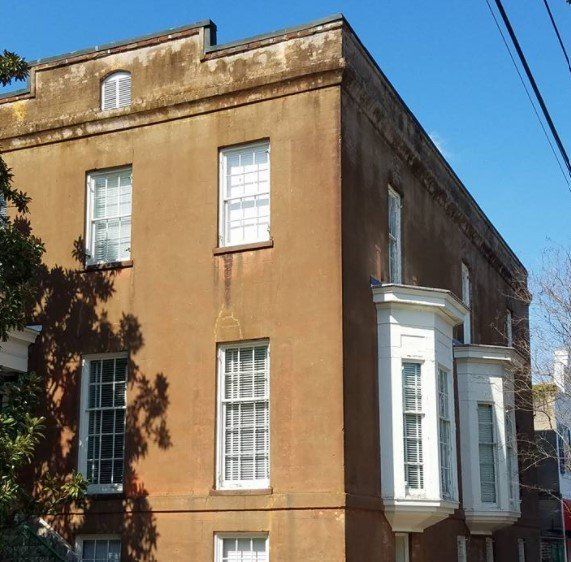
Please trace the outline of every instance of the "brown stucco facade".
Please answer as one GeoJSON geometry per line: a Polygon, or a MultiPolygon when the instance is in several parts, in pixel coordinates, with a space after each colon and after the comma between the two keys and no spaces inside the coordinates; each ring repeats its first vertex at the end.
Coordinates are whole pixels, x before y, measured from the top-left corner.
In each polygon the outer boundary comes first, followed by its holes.
{"type": "MultiPolygon", "coordinates": [[[[334,17],[304,27],[225,46],[214,45],[214,25],[208,22],[143,39],[34,63],[29,90],[0,100],[0,150],[14,173],[16,184],[31,196],[31,223],[47,248],[36,321],[44,328],[32,352],[32,365],[46,377],[49,438],[37,469],[63,472],[77,468],[80,363],[82,354],[129,351],[125,493],[89,498],[85,509],[75,508],[49,520],[72,543],[76,534],[121,534],[124,560],[212,561],[215,532],[268,532],[271,561],[393,561],[394,536],[384,515],[380,492],[376,319],[370,280],[388,281],[387,185],[393,186],[403,197],[403,283],[461,291],[461,262],[469,265],[474,285],[473,325],[474,343],[503,344],[498,327],[507,304],[526,326],[527,310],[510,298],[517,283],[525,282],[525,269],[493,228],[342,18],[334,17]],[[253,491],[216,490],[216,348],[221,343],[268,339],[271,347],[270,452],[270,489],[253,491]],[[271,148],[271,242],[238,251],[218,250],[219,149],[268,138],[271,148]],[[91,171],[132,165],[132,262],[98,271],[84,267],[83,251],[86,217],[86,175],[91,171]],[[100,111],[100,80],[118,69],[132,73],[132,106],[104,112],[100,111]]],[[[456,535],[469,535],[460,508],[450,518],[411,537],[411,561],[456,560],[456,535]]],[[[495,535],[496,560],[517,561],[516,538],[524,537],[531,561],[538,548],[536,499],[522,490],[521,520],[495,535]]],[[[467,548],[470,562],[483,559],[483,538],[472,537],[467,548]]],[[[517,432],[533,432],[531,416],[520,413],[517,432]]]]}

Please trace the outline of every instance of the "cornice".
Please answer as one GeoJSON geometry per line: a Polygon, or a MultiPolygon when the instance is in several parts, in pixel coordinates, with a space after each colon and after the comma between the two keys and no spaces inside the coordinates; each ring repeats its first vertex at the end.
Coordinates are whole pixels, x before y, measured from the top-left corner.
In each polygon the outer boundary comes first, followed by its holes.
{"type": "Polygon", "coordinates": [[[372,287],[373,296],[373,300],[378,307],[390,306],[421,308],[434,311],[446,320],[449,324],[456,325],[461,324],[469,310],[453,292],[443,289],[397,284],[383,284],[372,287]]]}

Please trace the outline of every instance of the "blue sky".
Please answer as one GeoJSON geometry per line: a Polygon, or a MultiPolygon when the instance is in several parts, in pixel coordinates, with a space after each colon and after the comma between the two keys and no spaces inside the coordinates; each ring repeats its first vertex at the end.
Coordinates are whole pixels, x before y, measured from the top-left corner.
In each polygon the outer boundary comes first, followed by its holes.
{"type": "MultiPolygon", "coordinates": [[[[408,2],[400,0],[306,1],[263,1],[131,0],[23,1],[0,0],[0,20],[3,24],[0,47],[15,51],[32,60],[212,18],[218,27],[218,43],[222,43],[303,23],[335,13],[342,12],[491,220],[530,270],[539,266],[543,249],[550,244],[570,244],[571,194],[556,163],[483,0],[408,2]]],[[[571,77],[541,1],[503,0],[566,147],[571,154],[571,77]]],[[[571,7],[563,0],[549,0],[567,48],[571,53],[571,7]]]]}

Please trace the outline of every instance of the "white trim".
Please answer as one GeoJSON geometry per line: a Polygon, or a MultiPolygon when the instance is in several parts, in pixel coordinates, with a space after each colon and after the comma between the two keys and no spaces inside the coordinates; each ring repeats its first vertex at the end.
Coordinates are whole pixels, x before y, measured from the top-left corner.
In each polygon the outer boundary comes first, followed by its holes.
{"type": "Polygon", "coordinates": [[[100,107],[101,111],[110,111],[112,110],[130,106],[132,101],[132,77],[130,72],[126,71],[118,71],[108,75],[101,81],[100,90],[100,107]],[[119,86],[120,80],[128,77],[129,81],[129,90],[128,103],[120,103],[119,86]],[[113,83],[115,87],[115,102],[113,106],[108,106],[106,102],[108,101],[105,94],[105,88],[107,84],[111,84],[113,83]]]}
{"type": "MultiPolygon", "coordinates": [[[[266,241],[271,239],[271,171],[270,140],[264,140],[251,143],[219,149],[219,171],[218,228],[218,243],[219,247],[232,247],[232,246],[266,241]],[[227,230],[225,203],[230,198],[226,197],[227,188],[227,178],[226,169],[228,156],[234,154],[238,154],[248,150],[254,151],[259,148],[265,148],[268,155],[268,188],[267,192],[268,200],[268,228],[267,235],[259,237],[253,240],[230,242],[227,230]]],[[[244,195],[242,198],[248,197],[244,195]]]]}
{"type": "MultiPolygon", "coordinates": [[[[128,352],[118,352],[116,353],[88,354],[82,356],[81,363],[80,406],[79,425],[78,456],[78,471],[85,477],[87,477],[87,465],[89,420],[86,414],[89,394],[89,365],[91,361],[105,359],[129,358],[128,352]]],[[[87,494],[106,494],[121,493],[123,490],[123,484],[89,484],[87,488],[87,494]]],[[[129,376],[129,372],[127,368],[127,377],[129,376]]]]}
{"type": "Polygon", "coordinates": [[[100,170],[88,173],[86,180],[86,206],[85,229],[85,241],[86,265],[97,265],[111,262],[104,260],[96,260],[94,256],[95,252],[93,231],[94,193],[95,179],[99,177],[104,177],[113,174],[119,174],[126,171],[130,171],[131,179],[131,207],[129,215],[119,215],[115,217],[120,219],[129,217],[131,222],[129,257],[124,257],[116,260],[118,263],[130,260],[132,255],[132,228],[133,194],[133,174],[132,165],[122,166],[122,167],[100,170]]]}
{"type": "Polygon", "coordinates": [[[494,562],[494,546],[493,539],[490,537],[486,537],[485,542],[485,549],[486,562],[494,562]]]}
{"type": "MultiPolygon", "coordinates": [[[[224,387],[224,363],[226,350],[266,346],[267,350],[268,382],[268,394],[267,398],[268,410],[268,475],[270,474],[271,452],[271,367],[270,344],[269,339],[262,339],[231,343],[223,343],[218,345],[217,354],[217,420],[216,443],[216,487],[221,490],[244,489],[264,489],[269,487],[270,483],[269,477],[265,479],[232,481],[224,480],[224,463],[225,447],[223,395],[224,387]]],[[[253,401],[262,401],[257,399],[253,401]]]]}
{"type": "Polygon", "coordinates": [[[457,535],[457,558],[458,562],[468,562],[467,551],[467,537],[463,535],[457,535]]]}
{"type": "Polygon", "coordinates": [[[214,562],[223,562],[223,541],[226,539],[265,539],[266,561],[264,562],[269,562],[270,558],[270,541],[268,532],[217,532],[214,536],[214,562]]]}
{"type": "Polygon", "coordinates": [[[395,533],[395,562],[409,562],[410,557],[409,546],[409,533],[395,533]],[[400,559],[396,556],[400,553],[397,552],[397,543],[399,539],[402,541],[403,551],[402,553],[404,557],[400,559]]]}
{"type": "Polygon", "coordinates": [[[92,540],[99,541],[97,540],[105,541],[116,540],[120,541],[122,548],[122,538],[120,534],[82,534],[75,537],[75,549],[79,557],[79,562],[83,561],[83,545],[84,541],[88,540],[92,540]]]}

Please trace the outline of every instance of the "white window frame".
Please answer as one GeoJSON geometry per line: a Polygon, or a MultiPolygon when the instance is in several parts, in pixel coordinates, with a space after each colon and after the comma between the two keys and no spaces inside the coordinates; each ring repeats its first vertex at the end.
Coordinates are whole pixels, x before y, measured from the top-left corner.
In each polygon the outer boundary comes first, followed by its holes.
{"type": "Polygon", "coordinates": [[[472,283],[470,274],[470,270],[466,264],[467,263],[462,262],[462,301],[469,310],[464,319],[463,328],[463,343],[468,344],[472,343],[472,327],[471,323],[472,317],[471,311],[472,297],[472,283]]]}
{"type": "Polygon", "coordinates": [[[388,228],[389,246],[388,250],[389,260],[389,279],[390,283],[398,284],[402,283],[402,199],[400,194],[392,187],[388,185],[388,204],[387,208],[388,228]],[[390,219],[391,207],[392,200],[396,210],[396,232],[391,232],[391,223],[390,219]],[[396,254],[396,268],[392,267],[391,255],[393,251],[393,247],[396,254]]]}
{"type": "MultiPolygon", "coordinates": [[[[217,460],[216,477],[216,483],[217,489],[225,490],[240,489],[266,489],[270,487],[271,464],[271,368],[270,343],[268,339],[253,340],[236,343],[226,343],[218,345],[218,364],[217,369],[218,373],[217,420],[217,431],[216,456],[217,460]],[[225,354],[228,349],[257,347],[255,346],[267,346],[268,382],[268,394],[267,398],[268,410],[268,478],[255,480],[229,480],[224,479],[225,455],[225,432],[224,405],[226,401],[224,397],[225,354]]],[[[261,399],[244,400],[254,402],[261,402],[261,399]]],[[[234,402],[233,399],[227,402],[234,402]]]]}
{"type": "Polygon", "coordinates": [[[526,558],[525,539],[523,538],[518,538],[517,541],[518,558],[518,562],[526,562],[526,558]]]}
{"type": "Polygon", "coordinates": [[[114,263],[120,263],[130,261],[132,254],[132,225],[133,203],[133,182],[132,165],[95,171],[87,174],[86,215],[85,244],[86,252],[86,265],[94,265],[114,263]],[[95,260],[95,253],[94,219],[95,187],[95,182],[98,177],[105,176],[110,174],[121,173],[129,170],[131,174],[131,208],[129,214],[122,215],[120,214],[115,217],[106,217],[105,221],[113,218],[124,219],[129,218],[131,221],[131,226],[129,256],[120,258],[115,261],[95,260]]]}
{"type": "Polygon", "coordinates": [[[409,533],[395,533],[395,558],[396,562],[409,562],[410,558],[409,543],[409,533]],[[402,541],[404,548],[403,552],[404,556],[402,560],[397,558],[397,543],[399,540],[402,541]]]}
{"type": "Polygon", "coordinates": [[[265,539],[266,547],[266,560],[269,562],[270,558],[270,541],[268,532],[216,532],[214,538],[214,562],[223,562],[223,541],[226,539],[265,539]]]}
{"type": "MultiPolygon", "coordinates": [[[[269,140],[264,140],[251,143],[223,148],[219,150],[219,231],[218,235],[219,243],[219,247],[228,247],[252,244],[270,241],[271,237],[271,148],[269,140]],[[226,171],[228,155],[242,152],[249,149],[254,150],[258,148],[265,148],[268,155],[268,191],[261,193],[257,192],[256,196],[267,194],[269,203],[268,206],[268,220],[269,224],[266,236],[247,242],[242,241],[237,243],[230,243],[226,218],[227,214],[226,209],[226,204],[229,199],[226,197],[227,187],[227,176],[226,171]]],[[[243,196],[245,198],[252,196],[243,196]]]]}
{"type": "Polygon", "coordinates": [[[131,106],[132,100],[132,80],[131,73],[127,71],[118,71],[106,76],[101,82],[101,86],[100,93],[101,101],[100,105],[101,111],[109,111],[131,106]],[[119,90],[119,84],[120,80],[127,77],[129,78],[129,96],[128,103],[120,103],[119,90]],[[115,89],[115,105],[110,107],[106,105],[105,86],[110,83],[114,83],[115,89]]]}
{"type": "Polygon", "coordinates": [[[454,436],[453,431],[453,409],[454,407],[452,377],[450,371],[439,366],[438,371],[438,434],[440,467],[441,489],[442,497],[448,500],[455,499],[455,467],[453,459],[455,452],[453,441],[454,436]],[[446,492],[444,488],[444,468],[441,447],[447,444],[449,465],[448,470],[448,491],[446,492]],[[441,402],[443,398],[443,394],[441,390],[441,378],[442,374],[445,378],[446,390],[445,395],[447,412],[445,417],[442,415],[441,402]],[[443,424],[448,424],[448,443],[444,444],[441,439],[441,431],[443,424]]]}
{"type": "Polygon", "coordinates": [[[467,540],[466,536],[462,535],[457,535],[457,558],[458,562],[467,562],[467,540]]]}
{"type": "Polygon", "coordinates": [[[505,326],[507,345],[509,347],[513,347],[513,315],[511,310],[507,307],[506,312],[505,326]]]}
{"type": "Polygon", "coordinates": [[[490,537],[486,537],[485,542],[485,548],[486,562],[494,562],[494,542],[492,538],[490,537]]]}
{"type": "Polygon", "coordinates": [[[426,482],[425,481],[425,469],[426,465],[424,441],[425,437],[424,416],[425,418],[424,405],[424,395],[423,388],[424,384],[423,377],[423,362],[413,359],[403,358],[401,364],[401,371],[402,405],[402,419],[403,451],[402,465],[404,470],[404,479],[406,494],[414,496],[424,494],[426,482]],[[404,368],[405,364],[417,365],[419,369],[420,410],[408,410],[405,408],[404,375],[404,368]],[[420,422],[420,436],[419,440],[420,448],[420,455],[422,458],[422,462],[415,463],[407,460],[406,447],[407,438],[406,433],[406,424],[405,420],[408,414],[417,416],[420,422]],[[407,466],[420,466],[420,478],[423,484],[419,487],[410,487],[407,477],[407,466]]]}
{"type": "MultiPolygon", "coordinates": [[[[78,471],[85,477],[87,477],[87,466],[88,446],[89,424],[88,408],[90,376],[90,362],[95,360],[128,358],[128,352],[120,352],[116,353],[91,354],[82,356],[81,387],[79,429],[78,464],[78,471]]],[[[87,488],[87,494],[110,494],[121,493],[124,487],[123,483],[112,483],[108,484],[89,484],[87,488]]],[[[127,396],[125,396],[125,418],[126,420],[127,400],[127,396]]],[[[127,380],[129,376],[128,366],[127,368],[127,380]]],[[[127,432],[125,427],[125,437],[127,432]]]]}
{"type": "Polygon", "coordinates": [[[515,409],[513,405],[506,405],[504,412],[506,451],[506,464],[508,472],[508,494],[512,508],[515,509],[519,506],[519,471],[517,449],[517,436],[515,414],[515,409]]]}
{"type": "Polygon", "coordinates": [[[500,492],[498,482],[498,428],[495,404],[493,402],[485,401],[478,401],[476,405],[476,410],[478,434],[478,462],[479,484],[479,497],[481,505],[498,505],[500,492]],[[495,501],[489,502],[482,500],[482,477],[480,468],[481,464],[480,445],[487,445],[492,447],[494,472],[495,501]],[[491,412],[492,438],[492,443],[483,443],[480,441],[479,428],[479,410],[480,406],[484,406],[489,407],[491,412]]]}
{"type": "Polygon", "coordinates": [[[105,541],[118,540],[121,544],[122,549],[122,539],[121,535],[117,534],[84,534],[76,536],[75,541],[75,548],[76,552],[79,556],[78,562],[82,562],[83,558],[83,547],[84,541],[92,540],[99,541],[97,540],[105,541]]]}

